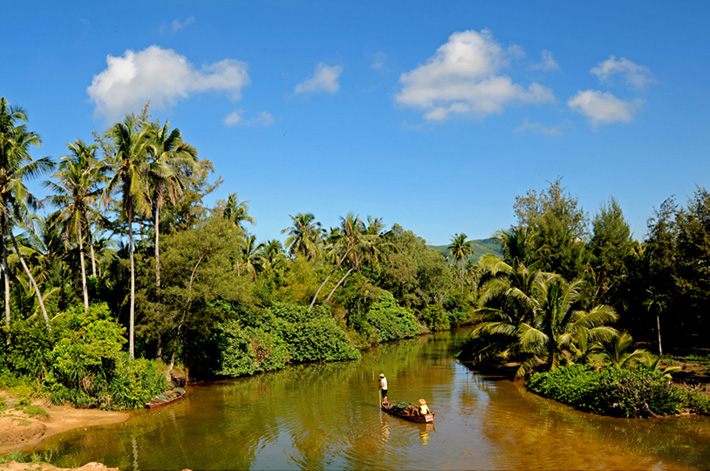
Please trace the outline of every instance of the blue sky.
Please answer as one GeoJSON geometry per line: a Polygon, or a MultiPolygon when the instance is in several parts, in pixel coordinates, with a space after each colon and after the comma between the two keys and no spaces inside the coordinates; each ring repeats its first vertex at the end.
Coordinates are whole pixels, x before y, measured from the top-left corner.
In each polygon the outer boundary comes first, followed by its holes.
{"type": "MultiPolygon", "coordinates": [[[[382,218],[389,228],[395,222],[437,245],[448,244],[453,234],[464,232],[471,238],[484,238],[515,223],[514,198],[532,189],[541,190],[558,177],[591,218],[613,196],[619,202],[637,240],[645,236],[647,218],[672,194],[683,205],[698,185],[708,187],[710,135],[710,2],[612,1],[607,2],[531,1],[356,1],[207,1],[75,2],[4,2],[0,55],[0,95],[29,112],[29,128],[40,134],[44,143],[33,155],[59,158],[76,137],[91,141],[91,131],[101,131],[150,100],[153,117],[172,123],[225,180],[208,202],[212,204],[235,191],[258,222],[251,230],[259,240],[278,238],[297,212],[312,212],[325,227],[336,226],[347,212],[382,218]]],[[[37,183],[35,193],[45,194],[37,183]]]]}

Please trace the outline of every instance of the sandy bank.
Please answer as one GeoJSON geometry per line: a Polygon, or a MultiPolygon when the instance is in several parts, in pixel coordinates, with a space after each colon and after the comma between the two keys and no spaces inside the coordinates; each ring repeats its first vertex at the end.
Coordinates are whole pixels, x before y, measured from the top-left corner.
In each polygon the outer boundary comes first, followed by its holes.
{"type": "Polygon", "coordinates": [[[58,468],[48,464],[32,463],[19,463],[15,461],[4,464],[0,464],[0,470],[6,471],[68,471],[72,470],[77,471],[119,471],[119,468],[109,468],[102,464],[91,462],[79,468],[58,468]]]}
{"type": "MultiPolygon", "coordinates": [[[[59,433],[78,428],[84,428],[121,423],[131,416],[125,412],[104,411],[93,409],[78,409],[67,406],[52,406],[40,401],[33,403],[40,406],[48,413],[48,417],[30,417],[22,411],[12,408],[0,415],[0,454],[8,453],[37,443],[46,438],[59,433]]],[[[0,464],[0,469],[4,469],[0,464]]]]}

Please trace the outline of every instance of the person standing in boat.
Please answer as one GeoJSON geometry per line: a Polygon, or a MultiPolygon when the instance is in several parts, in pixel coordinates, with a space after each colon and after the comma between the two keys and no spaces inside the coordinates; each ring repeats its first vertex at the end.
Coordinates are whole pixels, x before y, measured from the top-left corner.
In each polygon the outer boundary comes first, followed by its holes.
{"type": "Polygon", "coordinates": [[[427,405],[425,399],[421,399],[417,402],[419,402],[419,411],[422,416],[424,416],[430,413],[432,413],[431,412],[427,405]]]}
{"type": "Polygon", "coordinates": [[[381,372],[379,381],[380,385],[381,395],[383,404],[387,404],[388,402],[387,398],[388,386],[387,380],[383,372],[382,374],[381,372]]]}

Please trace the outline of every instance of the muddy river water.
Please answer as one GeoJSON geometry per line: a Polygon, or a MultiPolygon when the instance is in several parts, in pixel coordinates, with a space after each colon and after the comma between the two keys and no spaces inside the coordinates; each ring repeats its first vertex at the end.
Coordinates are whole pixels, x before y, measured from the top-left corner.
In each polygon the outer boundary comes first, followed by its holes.
{"type": "Polygon", "coordinates": [[[468,332],[463,329],[385,344],[364,353],[360,361],[298,365],[276,372],[228,381],[189,386],[185,399],[161,409],[137,412],[124,424],[86,430],[79,430],[52,437],[37,448],[56,465],[67,467],[97,461],[125,470],[228,470],[267,469],[498,470],[521,469],[554,470],[636,469],[645,470],[710,469],[710,417],[681,417],[639,420],[609,418],[583,413],[538,397],[506,379],[479,375],[453,359],[453,350],[468,332]],[[383,372],[388,376],[390,401],[412,402],[424,397],[437,417],[433,424],[417,424],[381,412],[378,406],[378,373],[383,372]]]}

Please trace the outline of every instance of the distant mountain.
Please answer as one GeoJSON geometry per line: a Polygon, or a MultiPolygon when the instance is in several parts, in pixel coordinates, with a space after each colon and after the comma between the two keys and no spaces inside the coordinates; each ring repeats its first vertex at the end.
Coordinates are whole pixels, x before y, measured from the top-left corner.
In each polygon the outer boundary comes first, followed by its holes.
{"type": "MultiPolygon", "coordinates": [[[[483,239],[473,240],[471,244],[473,251],[473,258],[477,261],[482,255],[493,254],[500,257],[504,256],[501,244],[494,238],[489,238],[487,239],[483,239]]],[[[448,245],[435,246],[431,245],[429,247],[441,252],[448,257],[449,252],[448,245]]]]}

